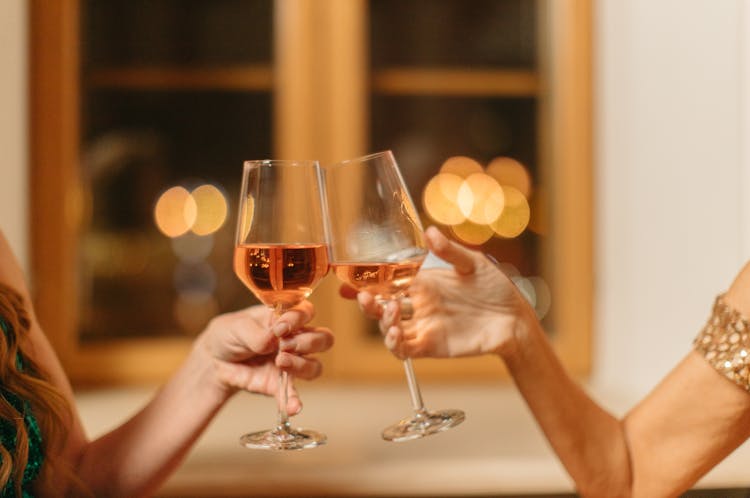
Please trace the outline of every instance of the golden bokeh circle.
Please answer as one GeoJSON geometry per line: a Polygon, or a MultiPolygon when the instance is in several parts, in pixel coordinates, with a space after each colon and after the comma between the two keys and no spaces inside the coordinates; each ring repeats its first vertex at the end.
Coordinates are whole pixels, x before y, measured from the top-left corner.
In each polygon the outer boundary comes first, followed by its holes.
{"type": "Polygon", "coordinates": [[[447,225],[453,225],[461,223],[466,220],[466,216],[464,216],[458,206],[457,202],[458,192],[464,180],[457,175],[448,173],[439,173],[428,182],[423,192],[423,205],[428,215],[434,220],[439,223],[447,225]]]}
{"type": "Polygon", "coordinates": [[[207,235],[212,233],[219,229],[226,222],[228,208],[226,199],[223,193],[214,185],[206,184],[200,186],[192,191],[191,195],[195,202],[197,207],[197,216],[191,228],[196,235],[207,235]]]}
{"type": "Polygon", "coordinates": [[[462,213],[468,220],[477,224],[488,224],[494,222],[500,215],[503,210],[504,204],[504,193],[502,188],[495,179],[483,173],[474,173],[465,179],[459,190],[457,200],[458,206],[462,213]]]}
{"type": "Polygon", "coordinates": [[[456,175],[462,178],[467,178],[473,174],[478,173],[482,173],[483,169],[482,165],[473,159],[465,156],[454,156],[447,159],[440,168],[440,173],[447,173],[456,175]]]}
{"type": "Polygon", "coordinates": [[[496,179],[500,185],[513,187],[522,193],[528,200],[532,191],[532,186],[531,175],[525,166],[515,159],[508,157],[497,157],[490,162],[486,169],[487,174],[496,179]]]}
{"type": "Polygon", "coordinates": [[[525,196],[518,190],[512,187],[504,186],[502,188],[505,195],[505,206],[501,215],[495,221],[490,224],[492,230],[498,235],[505,238],[513,238],[518,236],[525,230],[528,225],[530,217],[530,208],[525,196]]]}
{"type": "Polygon", "coordinates": [[[505,207],[505,195],[502,187],[491,191],[484,200],[483,205],[483,217],[485,224],[490,224],[497,220],[501,215],[505,207]]]}
{"type": "Polygon", "coordinates": [[[175,186],[162,193],[157,201],[154,211],[154,217],[157,228],[165,235],[169,237],[177,237],[187,232],[194,225],[197,215],[197,206],[195,201],[189,192],[184,188],[180,186],[175,186]]]}
{"type": "Polygon", "coordinates": [[[451,231],[457,239],[471,245],[480,245],[489,240],[494,234],[494,230],[487,225],[478,224],[468,221],[451,227],[451,231]]]}

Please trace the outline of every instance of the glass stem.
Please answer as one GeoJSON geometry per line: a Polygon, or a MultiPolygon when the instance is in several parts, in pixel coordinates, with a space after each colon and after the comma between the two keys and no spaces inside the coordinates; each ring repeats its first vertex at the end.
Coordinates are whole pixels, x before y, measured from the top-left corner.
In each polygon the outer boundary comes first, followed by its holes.
{"type": "Polygon", "coordinates": [[[280,431],[287,431],[290,425],[287,410],[288,398],[288,376],[287,372],[283,371],[279,373],[278,418],[278,425],[277,429],[280,431]]]}
{"type": "MultiPolygon", "coordinates": [[[[418,417],[426,414],[426,412],[420,390],[413,367],[411,359],[407,358],[403,362],[406,377],[413,409],[418,417]]],[[[379,302],[383,310],[387,304],[387,301],[384,300],[379,302]]],[[[396,298],[396,302],[400,303],[400,301],[396,298]]]]}
{"type": "Polygon", "coordinates": [[[406,358],[403,362],[413,408],[417,416],[424,415],[425,410],[421,394],[413,368],[412,362],[410,358],[406,358]]]}
{"type": "MultiPolygon", "coordinates": [[[[278,379],[278,414],[277,418],[278,422],[276,430],[280,432],[288,432],[290,424],[287,410],[288,400],[288,387],[289,377],[286,371],[280,371],[278,379]]],[[[274,316],[273,323],[275,323],[281,315],[283,311],[281,304],[277,304],[274,308],[273,313],[274,316]]]]}

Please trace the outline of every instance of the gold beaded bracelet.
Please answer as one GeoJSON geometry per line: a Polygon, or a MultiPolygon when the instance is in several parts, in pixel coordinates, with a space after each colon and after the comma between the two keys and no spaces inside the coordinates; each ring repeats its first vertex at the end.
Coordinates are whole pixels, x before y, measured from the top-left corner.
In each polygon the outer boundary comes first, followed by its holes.
{"type": "Polygon", "coordinates": [[[716,299],[711,316],[703,329],[694,340],[693,346],[716,370],[746,390],[750,391],[750,323],[742,314],[724,302],[723,295],[719,295],[716,299]]]}

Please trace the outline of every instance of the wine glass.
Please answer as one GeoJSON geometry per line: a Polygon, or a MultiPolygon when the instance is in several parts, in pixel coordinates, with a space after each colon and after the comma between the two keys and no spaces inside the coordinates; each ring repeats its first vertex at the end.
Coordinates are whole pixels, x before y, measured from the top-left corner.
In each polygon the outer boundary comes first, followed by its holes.
{"type": "MultiPolygon", "coordinates": [[[[262,303],[273,309],[274,321],[285,311],[307,298],[329,269],[324,191],[322,172],[317,161],[269,160],[258,160],[244,162],[234,253],[234,272],[262,303]]],[[[278,422],[275,428],[243,435],[239,442],[246,447],[258,449],[293,450],[314,447],[325,443],[326,435],[314,431],[291,428],[286,409],[288,398],[288,374],[282,371],[279,377],[278,422]]]]}
{"type": "MultiPolygon", "coordinates": [[[[391,151],[384,151],[358,158],[344,161],[326,168],[326,186],[329,217],[331,262],[333,270],[340,280],[360,291],[369,291],[383,307],[390,300],[401,301],[428,252],[426,246],[420,221],[391,151]]],[[[459,410],[430,411],[425,408],[410,359],[405,359],[404,366],[414,412],[412,416],[386,428],[381,434],[385,440],[398,442],[419,438],[452,428],[462,422],[466,416],[459,410]]],[[[408,319],[407,310],[402,311],[402,319],[408,319]]]]}

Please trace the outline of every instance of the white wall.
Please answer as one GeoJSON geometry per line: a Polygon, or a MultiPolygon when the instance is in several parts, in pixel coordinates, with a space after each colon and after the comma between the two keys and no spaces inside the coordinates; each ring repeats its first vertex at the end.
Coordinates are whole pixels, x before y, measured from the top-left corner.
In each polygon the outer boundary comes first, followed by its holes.
{"type": "Polygon", "coordinates": [[[1,0],[0,5],[0,66],[2,73],[0,80],[0,226],[24,267],[28,267],[27,251],[28,247],[27,226],[28,221],[27,170],[27,119],[26,102],[27,86],[26,53],[27,25],[25,0],[1,0]]]}
{"type": "MultiPolygon", "coordinates": [[[[750,146],[743,146],[740,122],[750,118],[750,96],[740,83],[750,64],[742,64],[743,53],[742,22],[749,18],[742,0],[597,0],[596,5],[595,69],[596,109],[596,345],[594,385],[625,391],[636,398],[646,392],[688,350],[691,340],[707,316],[714,295],[726,287],[750,249],[750,236],[742,221],[750,219],[750,204],[742,194],[750,174],[741,163],[750,146]]],[[[0,110],[0,225],[25,264],[27,247],[26,50],[26,1],[2,0],[0,4],[0,110]]]]}
{"type": "Polygon", "coordinates": [[[740,129],[742,148],[742,166],[743,172],[741,181],[739,185],[739,194],[743,200],[743,224],[742,228],[743,238],[742,250],[744,255],[750,254],[750,195],[745,194],[750,190],[750,62],[750,3],[746,1],[742,5],[740,15],[741,73],[740,82],[742,90],[740,104],[741,118],[740,129]]]}
{"type": "Polygon", "coordinates": [[[743,249],[743,181],[747,176],[742,165],[741,104],[748,91],[741,84],[742,69],[747,66],[742,47],[743,0],[598,0],[596,28],[597,153],[596,292],[597,327],[596,382],[642,395],[688,351],[692,339],[707,318],[714,296],[727,287],[747,254],[743,249]]]}

